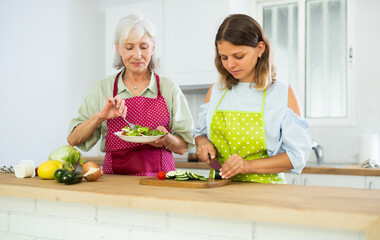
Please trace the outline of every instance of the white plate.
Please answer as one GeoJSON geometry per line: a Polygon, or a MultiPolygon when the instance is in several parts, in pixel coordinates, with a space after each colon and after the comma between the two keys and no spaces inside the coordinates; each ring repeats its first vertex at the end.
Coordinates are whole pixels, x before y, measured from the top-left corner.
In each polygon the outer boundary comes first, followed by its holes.
{"type": "Polygon", "coordinates": [[[123,140],[128,141],[126,142],[141,143],[146,143],[154,141],[166,135],[150,136],[128,136],[120,134],[124,131],[121,131],[113,133],[123,140]]]}

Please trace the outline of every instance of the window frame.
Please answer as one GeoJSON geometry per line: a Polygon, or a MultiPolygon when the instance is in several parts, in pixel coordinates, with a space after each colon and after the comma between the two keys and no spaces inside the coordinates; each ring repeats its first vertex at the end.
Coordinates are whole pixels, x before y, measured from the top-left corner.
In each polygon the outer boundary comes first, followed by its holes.
{"type": "MultiPolygon", "coordinates": [[[[352,127],[356,125],[355,112],[355,96],[354,92],[355,86],[355,72],[354,65],[355,67],[354,36],[354,25],[355,17],[354,13],[355,5],[355,0],[347,0],[347,14],[346,18],[347,22],[347,47],[346,52],[348,56],[346,60],[347,68],[347,90],[346,101],[347,113],[346,117],[340,118],[304,118],[314,127],[352,127]]],[[[306,77],[306,29],[306,0],[256,0],[256,9],[257,19],[261,26],[263,26],[263,7],[278,5],[294,3],[298,4],[298,65],[299,72],[298,70],[299,89],[302,89],[302,93],[297,96],[305,114],[306,112],[306,91],[305,87],[306,77]]],[[[281,81],[280,77],[279,81],[281,81]]]]}

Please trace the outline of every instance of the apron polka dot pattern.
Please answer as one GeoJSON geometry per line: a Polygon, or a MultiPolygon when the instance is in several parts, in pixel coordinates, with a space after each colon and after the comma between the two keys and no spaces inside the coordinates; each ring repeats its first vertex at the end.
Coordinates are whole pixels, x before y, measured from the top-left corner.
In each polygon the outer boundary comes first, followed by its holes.
{"type": "MultiPolygon", "coordinates": [[[[158,95],[156,99],[139,96],[125,99],[124,98],[127,109],[127,114],[126,119],[132,123],[150,127],[151,129],[155,129],[159,126],[164,126],[169,132],[170,115],[164,98],[161,94],[159,89],[159,77],[156,75],[158,91],[158,95]]],[[[144,145],[140,143],[132,143],[124,141],[113,133],[120,131],[125,125],[125,121],[120,117],[116,118],[107,120],[108,131],[106,137],[106,147],[105,149],[106,153],[103,168],[103,173],[113,173],[112,166],[113,159],[110,152],[134,148],[144,145]]],[[[174,159],[172,153],[163,147],[161,150],[161,159],[157,159],[162,163],[162,170],[166,172],[175,170],[174,159]]],[[[158,172],[136,172],[131,175],[146,176],[156,176],[158,172]]],[[[115,97],[117,93],[117,83],[120,73],[115,77],[114,92],[115,97]]]]}
{"type": "MultiPolygon", "coordinates": [[[[211,141],[217,150],[217,157],[222,164],[233,154],[237,154],[246,160],[251,161],[255,159],[264,158],[268,157],[265,144],[265,133],[263,115],[264,104],[262,107],[262,112],[233,111],[231,110],[216,110],[227,92],[226,90],[216,107],[213,114],[210,131],[211,141]]],[[[238,174],[230,179],[233,181],[244,181],[266,183],[274,183],[279,184],[286,183],[282,174],[256,174],[238,174]]],[[[264,90],[263,99],[263,105],[265,98],[265,92],[264,90]]],[[[215,173],[211,172],[211,176],[215,173]]]]}

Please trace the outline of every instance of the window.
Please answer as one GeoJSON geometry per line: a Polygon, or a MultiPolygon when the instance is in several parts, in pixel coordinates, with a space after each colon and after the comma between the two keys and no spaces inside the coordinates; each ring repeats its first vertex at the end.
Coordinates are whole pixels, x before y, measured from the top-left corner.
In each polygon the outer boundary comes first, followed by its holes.
{"type": "Polygon", "coordinates": [[[304,109],[305,118],[314,126],[353,125],[353,97],[352,90],[353,86],[352,49],[350,25],[351,25],[350,8],[351,0],[282,0],[278,1],[258,1],[259,20],[272,45],[277,73],[279,81],[288,82],[293,86],[304,109]]]}

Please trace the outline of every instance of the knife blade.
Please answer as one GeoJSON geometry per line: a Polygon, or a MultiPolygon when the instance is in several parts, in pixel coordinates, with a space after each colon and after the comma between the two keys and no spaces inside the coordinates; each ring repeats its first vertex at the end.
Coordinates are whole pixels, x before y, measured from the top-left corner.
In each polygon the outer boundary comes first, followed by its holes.
{"type": "Polygon", "coordinates": [[[210,167],[216,170],[220,170],[222,167],[222,166],[216,158],[212,159],[211,158],[210,154],[209,156],[210,163],[209,165],[210,167]]]}

